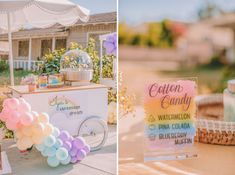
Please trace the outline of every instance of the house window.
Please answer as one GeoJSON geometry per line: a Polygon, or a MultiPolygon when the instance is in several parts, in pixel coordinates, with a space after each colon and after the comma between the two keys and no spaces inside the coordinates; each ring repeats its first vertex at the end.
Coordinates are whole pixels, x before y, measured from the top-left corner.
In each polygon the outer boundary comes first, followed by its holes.
{"type": "Polygon", "coordinates": [[[98,52],[99,54],[100,48],[100,43],[99,36],[102,35],[110,33],[111,32],[98,32],[96,33],[89,33],[89,39],[92,38],[95,40],[96,48],[96,49],[98,52]]]}
{"type": "Polygon", "coordinates": [[[67,40],[65,38],[63,39],[56,39],[55,49],[58,50],[63,48],[66,49],[66,44],[67,40]]]}
{"type": "Polygon", "coordinates": [[[51,52],[52,50],[52,39],[48,39],[46,40],[41,40],[41,57],[45,56],[45,54],[47,54],[51,52]]]}
{"type": "Polygon", "coordinates": [[[26,41],[19,41],[18,54],[19,57],[27,57],[29,53],[29,41],[25,40],[26,41]]]}

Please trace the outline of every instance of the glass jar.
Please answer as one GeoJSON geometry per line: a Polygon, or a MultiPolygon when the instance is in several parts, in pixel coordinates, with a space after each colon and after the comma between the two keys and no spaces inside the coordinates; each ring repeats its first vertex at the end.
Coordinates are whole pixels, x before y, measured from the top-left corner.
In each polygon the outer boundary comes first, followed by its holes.
{"type": "Polygon", "coordinates": [[[223,95],[224,107],[224,121],[231,122],[235,122],[235,79],[231,80],[228,81],[228,86],[224,91],[223,95]]]}

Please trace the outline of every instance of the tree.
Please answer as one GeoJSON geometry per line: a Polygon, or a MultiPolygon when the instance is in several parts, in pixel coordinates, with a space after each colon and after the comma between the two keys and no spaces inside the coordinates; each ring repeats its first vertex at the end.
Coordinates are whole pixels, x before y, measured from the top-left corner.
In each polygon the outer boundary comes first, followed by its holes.
{"type": "Polygon", "coordinates": [[[223,13],[222,9],[219,8],[215,3],[207,1],[207,3],[199,9],[198,14],[199,19],[204,20],[202,19],[207,19],[217,15],[219,15],[223,13]]]}

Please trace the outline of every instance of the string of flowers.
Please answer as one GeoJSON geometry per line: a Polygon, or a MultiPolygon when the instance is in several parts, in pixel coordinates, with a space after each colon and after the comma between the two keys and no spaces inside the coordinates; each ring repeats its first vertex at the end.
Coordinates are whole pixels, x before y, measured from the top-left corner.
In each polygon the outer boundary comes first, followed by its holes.
{"type": "Polygon", "coordinates": [[[119,91],[118,95],[119,99],[119,115],[120,117],[124,117],[130,114],[134,114],[132,115],[135,116],[134,112],[135,112],[134,102],[135,98],[135,95],[133,94],[128,94],[128,91],[126,87],[122,87],[122,73],[119,73],[119,91]]]}

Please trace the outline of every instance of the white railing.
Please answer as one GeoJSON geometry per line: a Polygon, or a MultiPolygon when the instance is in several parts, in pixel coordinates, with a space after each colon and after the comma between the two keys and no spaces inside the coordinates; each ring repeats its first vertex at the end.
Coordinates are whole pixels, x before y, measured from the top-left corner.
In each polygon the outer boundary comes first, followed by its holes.
{"type": "MultiPolygon", "coordinates": [[[[28,67],[29,61],[25,59],[23,60],[18,59],[14,59],[13,62],[14,69],[19,69],[28,70],[28,67]]],[[[38,70],[39,68],[39,66],[42,62],[43,64],[43,61],[39,61],[31,60],[31,64],[30,66],[32,71],[38,70]]],[[[7,59],[7,63],[9,63],[9,62],[7,59]]]]}

